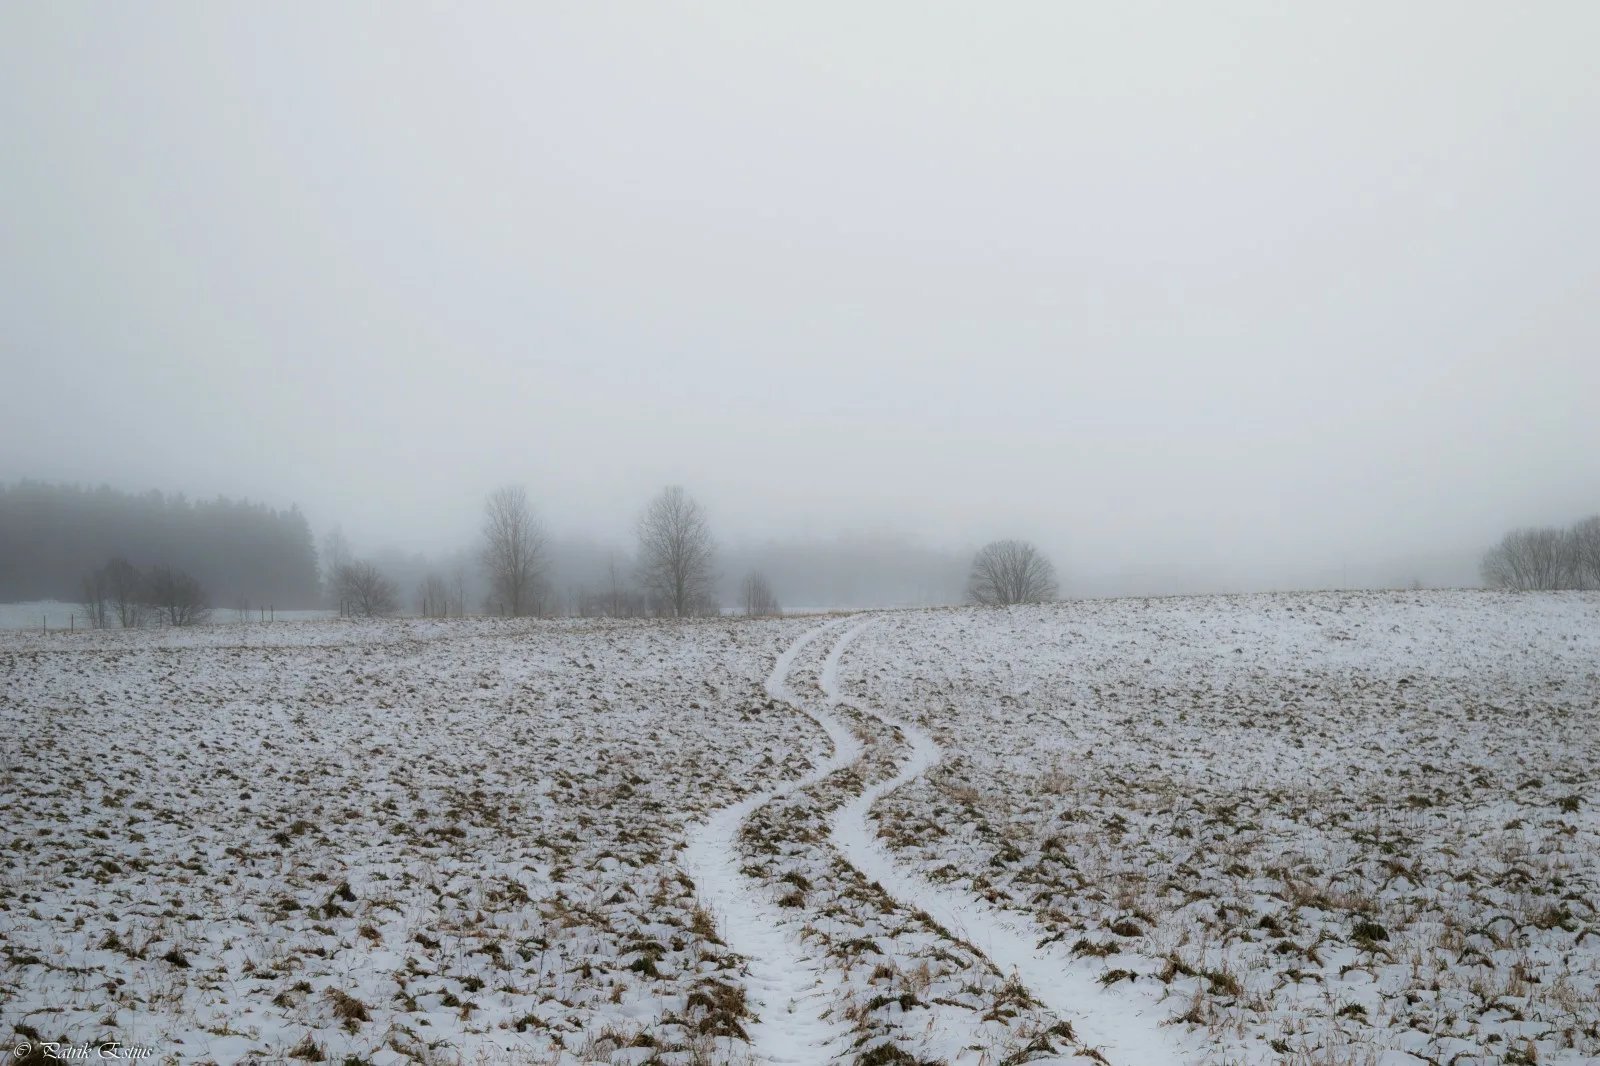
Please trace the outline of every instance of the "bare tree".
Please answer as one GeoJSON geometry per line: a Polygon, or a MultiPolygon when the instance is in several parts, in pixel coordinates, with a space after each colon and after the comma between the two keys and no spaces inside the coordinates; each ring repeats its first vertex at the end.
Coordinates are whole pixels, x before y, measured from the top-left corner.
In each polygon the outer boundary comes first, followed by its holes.
{"type": "Polygon", "coordinates": [[[614,618],[637,617],[647,614],[648,605],[644,596],[627,581],[624,569],[618,565],[617,556],[613,552],[608,560],[604,581],[597,589],[586,585],[573,588],[569,597],[572,612],[581,617],[607,617],[614,618]]]}
{"type": "Polygon", "coordinates": [[[776,596],[765,576],[760,571],[752,571],[741,581],[741,596],[744,613],[749,616],[772,616],[781,615],[782,611],[776,596]]]}
{"type": "Polygon", "coordinates": [[[200,582],[191,575],[168,566],[160,565],[151,568],[143,584],[147,603],[165,625],[186,626],[204,622],[210,615],[210,602],[200,582]]]}
{"type": "Polygon", "coordinates": [[[639,523],[639,562],[641,581],[650,592],[661,612],[678,617],[707,612],[711,606],[712,563],[714,547],[703,508],[678,485],[665,489],[651,501],[639,523]]]}
{"type": "Polygon", "coordinates": [[[482,559],[490,581],[491,595],[505,613],[517,618],[535,612],[540,602],[540,592],[545,564],[544,551],[546,536],[545,531],[530,509],[524,488],[508,486],[494,491],[487,500],[482,559]]]}
{"type": "Polygon", "coordinates": [[[1576,525],[1561,530],[1557,545],[1557,589],[1577,590],[1585,588],[1584,569],[1580,554],[1580,536],[1578,527],[1576,525]]]}
{"type": "Polygon", "coordinates": [[[620,571],[614,551],[608,556],[607,585],[604,595],[605,604],[604,613],[610,617],[622,617],[627,590],[620,571]]]}
{"type": "Polygon", "coordinates": [[[1600,589],[1600,515],[1594,515],[1577,522],[1570,531],[1573,570],[1577,579],[1577,587],[1589,589],[1600,589]]]}
{"type": "Polygon", "coordinates": [[[605,587],[597,599],[595,613],[614,618],[640,617],[648,613],[648,603],[645,596],[627,580],[625,568],[619,564],[616,554],[612,553],[608,558],[605,587]]]}
{"type": "Polygon", "coordinates": [[[136,628],[142,623],[146,607],[145,575],[121,556],[110,559],[105,567],[107,597],[116,613],[120,625],[124,628],[136,628]]]}
{"type": "Polygon", "coordinates": [[[980,549],[974,558],[969,577],[967,595],[974,602],[987,605],[1004,605],[1050,601],[1057,596],[1057,582],[1054,566],[1030,542],[1008,539],[991,542],[980,549]]]}
{"type": "Polygon", "coordinates": [[[87,628],[106,629],[109,619],[107,581],[105,567],[90,570],[83,576],[81,598],[87,628]]]}
{"type": "Polygon", "coordinates": [[[449,592],[449,601],[446,613],[458,618],[464,618],[466,613],[467,593],[467,568],[465,563],[457,562],[452,569],[449,592]]]}
{"type": "Polygon", "coordinates": [[[398,595],[394,584],[380,572],[376,566],[366,560],[345,563],[335,575],[336,593],[352,617],[385,617],[395,614],[398,609],[398,595]]]}
{"type": "Polygon", "coordinates": [[[1481,565],[1481,575],[1486,585],[1524,591],[1572,588],[1578,576],[1575,572],[1577,539],[1573,532],[1551,527],[1528,527],[1508,532],[1500,543],[1486,553],[1481,565]]]}
{"type": "Polygon", "coordinates": [[[430,573],[423,580],[418,591],[418,605],[420,615],[425,618],[449,618],[450,600],[450,591],[445,579],[439,575],[430,573]]]}
{"type": "Polygon", "coordinates": [[[342,570],[353,559],[349,543],[337,525],[323,537],[320,563],[324,582],[329,600],[336,606],[341,617],[347,614],[346,604],[339,598],[339,576],[342,570]]]}

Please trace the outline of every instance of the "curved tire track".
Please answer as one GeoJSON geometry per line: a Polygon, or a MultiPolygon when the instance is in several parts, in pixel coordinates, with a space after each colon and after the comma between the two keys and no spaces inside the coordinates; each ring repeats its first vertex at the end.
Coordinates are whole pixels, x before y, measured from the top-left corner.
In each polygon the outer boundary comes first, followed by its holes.
{"type": "Polygon", "coordinates": [[[828,735],[834,752],[805,776],[718,810],[704,823],[690,829],[681,860],[703,905],[712,913],[730,947],[748,960],[747,998],[756,1020],[747,1028],[753,1054],[762,1061],[781,1063],[822,1063],[831,1057],[829,1048],[842,1036],[839,1027],[822,1016],[833,983],[828,974],[807,961],[783,927],[780,911],[739,871],[738,836],[742,823],[759,806],[816,783],[860,756],[860,744],[833,716],[813,716],[787,685],[787,676],[800,652],[849,619],[836,619],[805,632],[779,656],[765,685],[768,694],[813,717],[828,735]]]}
{"type": "MultiPolygon", "coordinates": [[[[1101,1051],[1115,1066],[1180,1066],[1186,1059],[1173,1033],[1160,1025],[1162,1013],[1155,1004],[1133,1003],[1105,991],[1083,968],[1055,945],[1038,946],[1045,934],[1026,916],[1004,913],[983,901],[931,881],[919,873],[898,864],[871,826],[868,813],[877,800],[924,774],[941,760],[943,751],[930,735],[908,722],[891,719],[851,703],[851,707],[902,733],[913,752],[894,777],[872,786],[832,815],[829,840],[852,865],[902,903],[922,910],[987,956],[1003,972],[1017,975],[1032,995],[1062,1018],[1071,1021],[1080,1042],[1101,1051]]],[[[845,649],[871,622],[854,625],[840,637],[825,661],[819,681],[829,708],[846,703],[840,692],[838,670],[845,649]]],[[[832,714],[812,714],[826,726],[832,714]]]]}

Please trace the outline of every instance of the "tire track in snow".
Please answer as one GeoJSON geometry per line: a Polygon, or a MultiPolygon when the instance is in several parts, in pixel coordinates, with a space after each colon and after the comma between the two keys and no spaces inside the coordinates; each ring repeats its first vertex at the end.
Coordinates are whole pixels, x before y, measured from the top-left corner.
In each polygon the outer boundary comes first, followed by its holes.
{"type": "MultiPolygon", "coordinates": [[[[867,814],[877,800],[927,772],[941,760],[943,752],[930,735],[908,722],[891,719],[851,703],[847,704],[902,733],[912,747],[912,754],[894,777],[872,786],[832,815],[829,840],[854,867],[904,905],[923,910],[936,921],[977,948],[1004,973],[1017,975],[1033,996],[1073,1026],[1080,1043],[1100,1050],[1116,1066],[1181,1066],[1186,1058],[1171,1029],[1160,1026],[1161,1012],[1154,1003],[1133,1003],[1109,993],[1058,945],[1038,946],[1045,934],[1026,916],[1003,913],[984,901],[936,883],[897,863],[873,830],[867,814]]],[[[840,694],[839,665],[847,646],[871,623],[870,619],[847,630],[830,650],[818,679],[829,708],[847,703],[840,694]]],[[[831,731],[840,724],[827,712],[813,715],[831,731]]]]}
{"type": "Polygon", "coordinates": [[[747,1028],[753,1053],[759,1060],[778,1063],[824,1063],[831,1057],[830,1046],[843,1035],[839,1027],[821,1016],[837,979],[805,960],[796,941],[785,932],[780,911],[739,871],[738,834],[745,819],[761,805],[816,783],[859,757],[861,750],[858,740],[833,717],[812,714],[788,686],[787,676],[800,652],[849,619],[835,619],[801,634],[778,658],[765,686],[769,695],[805,713],[823,727],[833,747],[832,755],[803,777],[716,811],[706,822],[690,829],[681,860],[702,903],[716,918],[729,947],[748,959],[747,997],[756,1020],[747,1028]]]}

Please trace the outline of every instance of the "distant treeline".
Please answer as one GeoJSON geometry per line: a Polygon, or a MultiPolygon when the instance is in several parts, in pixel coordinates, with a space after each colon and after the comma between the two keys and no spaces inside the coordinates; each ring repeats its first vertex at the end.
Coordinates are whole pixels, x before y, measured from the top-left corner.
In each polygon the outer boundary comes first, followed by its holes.
{"type": "Polygon", "coordinates": [[[317,555],[309,525],[297,507],[279,511],[262,504],[224,498],[200,501],[156,492],[134,494],[111,489],[26,481],[0,487],[0,602],[50,599],[77,602],[86,573],[117,556],[137,567],[176,567],[197,579],[217,606],[231,606],[243,602],[287,608],[310,608],[321,603],[317,555]]]}
{"type": "MultiPolygon", "coordinates": [[[[790,609],[920,606],[961,602],[970,556],[929,548],[903,538],[860,536],[819,540],[740,543],[718,548],[714,564],[713,599],[718,605],[738,609],[743,605],[745,579],[753,572],[761,573],[784,606],[790,609]]],[[[553,538],[545,547],[547,563],[534,614],[583,615],[650,612],[638,598],[635,546],[577,537],[553,538]]],[[[499,614],[483,571],[479,552],[466,547],[453,553],[430,554],[381,551],[364,556],[395,585],[401,611],[423,613],[423,591],[432,576],[441,580],[470,613],[499,614]]],[[[339,553],[324,548],[320,556],[324,564],[339,553]]]]}

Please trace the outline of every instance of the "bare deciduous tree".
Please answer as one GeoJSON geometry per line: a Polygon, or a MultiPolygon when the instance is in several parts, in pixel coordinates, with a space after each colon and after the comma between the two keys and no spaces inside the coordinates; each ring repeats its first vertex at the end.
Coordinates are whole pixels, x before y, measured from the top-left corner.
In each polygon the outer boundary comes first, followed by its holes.
{"type": "Polygon", "coordinates": [[[484,532],[483,561],[490,581],[491,595],[505,613],[517,618],[537,611],[544,566],[545,531],[529,507],[525,490],[520,487],[508,486],[495,491],[487,499],[484,532]]]}
{"type": "Polygon", "coordinates": [[[160,565],[151,568],[143,583],[147,604],[157,615],[163,624],[174,626],[188,626],[205,621],[210,616],[210,602],[200,582],[191,575],[168,566],[160,565]]]}
{"type": "Polygon", "coordinates": [[[108,597],[105,567],[89,570],[82,579],[81,605],[85,616],[86,627],[98,629],[106,628],[109,620],[108,597]]]}
{"type": "Polygon", "coordinates": [[[439,575],[430,573],[423,580],[418,591],[418,607],[420,615],[425,618],[449,618],[450,602],[450,591],[445,579],[439,575]]]}
{"type": "Polygon", "coordinates": [[[110,559],[105,567],[107,595],[122,628],[137,628],[142,622],[146,607],[145,575],[121,556],[110,559]]]}
{"type": "Polygon", "coordinates": [[[1577,586],[1588,589],[1600,589],[1600,515],[1594,515],[1580,521],[1573,526],[1571,533],[1571,547],[1573,554],[1573,567],[1578,579],[1577,586]]]}
{"type": "Polygon", "coordinates": [[[987,605],[1004,605],[1051,601],[1057,596],[1057,582],[1054,566],[1029,542],[1009,539],[988,543],[975,555],[969,577],[967,595],[974,602],[987,605]]]}
{"type": "Polygon", "coordinates": [[[349,543],[337,525],[323,537],[320,564],[327,596],[342,617],[348,614],[345,603],[339,598],[339,576],[344,567],[351,561],[352,555],[349,543]]]}
{"type": "Polygon", "coordinates": [[[650,592],[661,612],[678,618],[708,612],[712,605],[711,589],[714,546],[703,508],[678,485],[665,489],[651,501],[639,523],[639,562],[641,582],[650,592]]]}
{"type": "Polygon", "coordinates": [[[1552,527],[1529,527],[1511,531],[1485,555],[1481,567],[1482,577],[1486,585],[1523,591],[1560,589],[1572,587],[1574,576],[1574,538],[1571,532],[1552,527]]]}
{"type": "Polygon", "coordinates": [[[610,617],[617,618],[630,616],[636,612],[631,601],[635,598],[623,578],[615,553],[608,556],[607,583],[603,596],[604,602],[604,613],[610,617]]]}
{"type": "Polygon", "coordinates": [[[376,566],[366,560],[345,563],[335,575],[336,593],[352,617],[385,617],[395,614],[398,608],[398,596],[394,584],[380,572],[376,566]]]}
{"type": "Polygon", "coordinates": [[[782,611],[776,596],[765,576],[760,571],[752,571],[741,581],[741,596],[744,613],[749,616],[772,616],[781,615],[782,611]]]}
{"type": "Polygon", "coordinates": [[[144,575],[121,555],[106,563],[106,598],[117,613],[117,623],[125,629],[134,629],[143,623],[146,610],[146,601],[149,597],[144,590],[144,575]]]}
{"type": "Polygon", "coordinates": [[[450,582],[449,595],[448,613],[458,618],[464,618],[466,613],[467,593],[467,566],[463,563],[457,563],[452,569],[450,582]]]}

